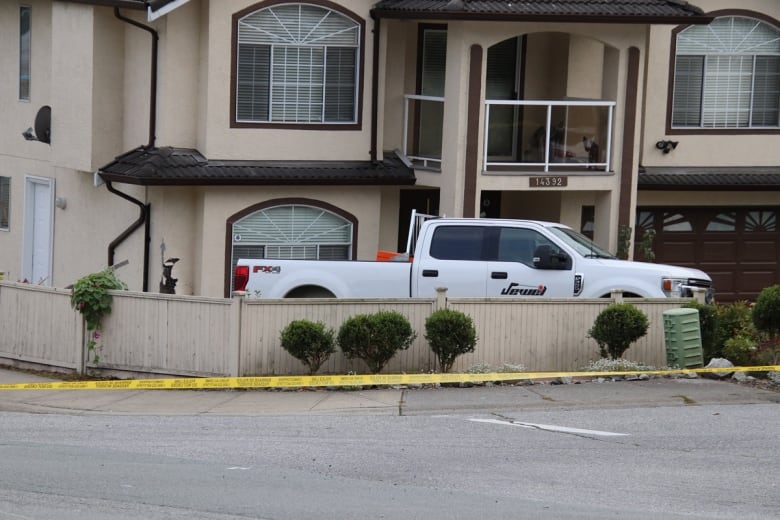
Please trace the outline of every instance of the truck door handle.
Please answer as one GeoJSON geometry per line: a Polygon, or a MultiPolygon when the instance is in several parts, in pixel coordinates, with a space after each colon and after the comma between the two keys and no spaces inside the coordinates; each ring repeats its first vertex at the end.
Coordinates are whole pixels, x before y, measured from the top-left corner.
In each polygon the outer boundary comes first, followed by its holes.
{"type": "Polygon", "coordinates": [[[507,272],[492,272],[491,274],[491,278],[494,279],[506,279],[509,277],[508,276],[507,272]]]}
{"type": "Polygon", "coordinates": [[[438,277],[438,270],[434,270],[424,269],[422,272],[422,276],[425,277],[438,277]]]}

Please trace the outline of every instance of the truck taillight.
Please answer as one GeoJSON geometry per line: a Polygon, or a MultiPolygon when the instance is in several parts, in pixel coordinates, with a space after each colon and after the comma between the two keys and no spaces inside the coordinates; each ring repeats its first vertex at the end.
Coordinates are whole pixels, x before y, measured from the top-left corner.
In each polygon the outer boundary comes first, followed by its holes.
{"type": "Polygon", "coordinates": [[[249,276],[249,266],[236,266],[234,271],[233,286],[233,291],[245,291],[249,276]]]}

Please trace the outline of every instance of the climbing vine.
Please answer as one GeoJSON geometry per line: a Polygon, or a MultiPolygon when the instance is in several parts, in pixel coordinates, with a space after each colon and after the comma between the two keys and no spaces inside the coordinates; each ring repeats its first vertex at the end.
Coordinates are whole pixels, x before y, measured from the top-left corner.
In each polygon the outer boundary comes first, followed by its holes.
{"type": "Polygon", "coordinates": [[[112,297],[107,291],[112,290],[127,290],[127,285],[119,279],[110,267],[105,270],[87,275],[79,279],[73,286],[71,297],[71,306],[80,312],[84,319],[90,335],[87,345],[88,350],[92,355],[94,364],[99,361],[98,353],[99,348],[97,344],[101,336],[103,318],[111,312],[112,297]]]}

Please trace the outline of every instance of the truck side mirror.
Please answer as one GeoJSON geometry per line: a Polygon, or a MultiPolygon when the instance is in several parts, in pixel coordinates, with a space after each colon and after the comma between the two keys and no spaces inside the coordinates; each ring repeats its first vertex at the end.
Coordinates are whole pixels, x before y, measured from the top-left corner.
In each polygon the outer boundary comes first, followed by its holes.
{"type": "Polygon", "coordinates": [[[539,269],[558,270],[566,270],[571,269],[571,258],[564,252],[553,252],[553,251],[550,245],[539,245],[534,252],[533,263],[535,267],[539,269]]]}

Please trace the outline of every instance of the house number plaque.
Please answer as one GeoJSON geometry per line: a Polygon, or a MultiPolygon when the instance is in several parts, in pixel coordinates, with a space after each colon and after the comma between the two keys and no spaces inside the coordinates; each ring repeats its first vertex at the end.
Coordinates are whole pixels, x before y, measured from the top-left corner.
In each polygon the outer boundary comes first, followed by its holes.
{"type": "Polygon", "coordinates": [[[549,187],[566,187],[568,184],[568,176],[537,176],[529,178],[529,187],[538,187],[542,188],[549,187]]]}

